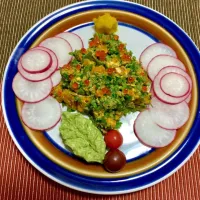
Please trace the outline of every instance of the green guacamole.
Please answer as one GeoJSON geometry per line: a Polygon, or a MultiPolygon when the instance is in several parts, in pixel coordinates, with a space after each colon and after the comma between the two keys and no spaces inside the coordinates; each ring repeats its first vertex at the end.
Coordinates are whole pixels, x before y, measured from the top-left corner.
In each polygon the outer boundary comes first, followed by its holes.
{"type": "Polygon", "coordinates": [[[113,129],[118,129],[120,126],[120,118],[130,112],[140,111],[146,108],[150,104],[151,96],[148,91],[151,83],[146,72],[141,65],[132,54],[132,52],[126,49],[126,44],[120,41],[118,36],[114,34],[108,34],[110,35],[96,33],[89,41],[89,47],[86,49],[76,50],[71,53],[73,56],[73,60],[69,64],[62,67],[60,72],[62,76],[62,80],[60,84],[53,89],[52,94],[58,101],[63,103],[68,106],[68,111],[72,110],[76,110],[84,114],[88,115],[95,125],[102,131],[113,129]]]}
{"type": "Polygon", "coordinates": [[[85,118],[82,114],[76,113],[72,113],[65,111],[62,115],[62,122],[60,128],[60,134],[64,144],[68,147],[70,147],[74,154],[84,159],[88,162],[95,162],[102,163],[105,155],[106,150],[106,146],[102,135],[98,128],[94,125],[90,119],[85,118]]]}

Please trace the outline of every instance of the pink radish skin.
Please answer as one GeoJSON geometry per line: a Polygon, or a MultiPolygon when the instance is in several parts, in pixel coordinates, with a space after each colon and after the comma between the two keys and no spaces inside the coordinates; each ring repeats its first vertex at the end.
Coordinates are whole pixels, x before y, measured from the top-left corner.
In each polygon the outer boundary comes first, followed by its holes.
{"type": "Polygon", "coordinates": [[[154,80],[155,77],[161,69],[167,66],[175,66],[180,68],[184,70],[185,72],[186,70],[186,69],[183,63],[178,59],[172,56],[166,55],[157,55],[159,56],[155,56],[149,63],[147,69],[148,74],[150,79],[153,80],[154,80]]]}
{"type": "Polygon", "coordinates": [[[55,36],[58,37],[62,38],[66,40],[70,43],[70,44],[72,48],[73,51],[78,50],[82,48],[83,48],[84,45],[83,44],[82,40],[77,34],[69,32],[63,32],[55,36]]]}
{"type": "Polygon", "coordinates": [[[155,43],[149,46],[141,53],[140,58],[141,59],[139,59],[142,64],[142,66],[146,71],[147,69],[147,67],[150,62],[154,57],[162,54],[163,55],[169,55],[175,57],[177,57],[175,51],[170,47],[162,43],[155,43]]]}
{"type": "Polygon", "coordinates": [[[61,108],[60,104],[52,97],[50,96],[45,99],[44,100],[37,103],[24,103],[23,107],[22,108],[22,119],[26,126],[27,126],[32,129],[37,130],[46,130],[52,128],[60,121],[61,115],[61,108]]]}
{"type": "Polygon", "coordinates": [[[50,68],[46,71],[39,73],[32,74],[25,71],[22,66],[20,61],[19,63],[18,61],[18,68],[19,72],[25,79],[35,82],[47,79],[48,78],[54,73],[58,66],[58,61],[56,55],[50,50],[44,47],[35,47],[37,48],[33,48],[36,49],[43,50],[48,52],[50,55],[52,59],[52,64],[50,68]]]}
{"type": "Polygon", "coordinates": [[[15,94],[20,100],[26,102],[33,103],[41,101],[47,97],[50,93],[52,88],[52,82],[50,78],[39,82],[35,82],[29,81],[24,78],[19,74],[21,73],[17,73],[14,78],[12,83],[12,87],[15,94]]]}
{"type": "Polygon", "coordinates": [[[191,92],[190,94],[185,101],[187,103],[189,103],[191,99],[191,92]]]}
{"type": "Polygon", "coordinates": [[[20,61],[23,68],[26,72],[31,73],[40,73],[45,71],[50,68],[51,64],[52,64],[52,60],[50,54],[46,51],[38,49],[30,49],[21,57],[20,61]]]}
{"type": "Polygon", "coordinates": [[[136,136],[140,142],[149,147],[158,148],[166,146],[170,144],[174,139],[176,134],[176,130],[167,130],[160,127],[152,120],[149,110],[145,110],[139,114],[134,123],[134,131],[136,136]]]}
{"type": "Polygon", "coordinates": [[[160,86],[161,88],[164,93],[173,97],[181,97],[186,96],[190,89],[190,85],[187,79],[183,76],[179,74],[171,72],[172,73],[168,73],[163,76],[160,81],[160,86]]]}
{"type": "Polygon", "coordinates": [[[162,101],[166,103],[173,104],[180,103],[186,99],[189,95],[192,89],[192,81],[189,75],[183,70],[177,67],[172,66],[168,66],[160,70],[160,71],[156,77],[155,78],[153,82],[153,84],[154,92],[157,98],[162,101]],[[186,96],[180,97],[173,97],[168,95],[163,92],[160,86],[160,81],[163,76],[168,73],[171,73],[169,72],[173,72],[181,75],[185,77],[188,81],[190,85],[190,87],[189,91],[186,96]]]}
{"type": "Polygon", "coordinates": [[[186,102],[184,101],[178,104],[172,105],[161,102],[160,100],[155,97],[153,97],[151,101],[152,108],[151,106],[149,110],[152,120],[159,126],[165,129],[172,130],[177,129],[184,125],[188,119],[190,113],[189,108],[186,102]]]}
{"type": "Polygon", "coordinates": [[[57,86],[60,82],[62,78],[60,72],[60,70],[56,70],[52,75],[51,78],[53,85],[53,87],[57,86]]]}
{"type": "Polygon", "coordinates": [[[62,67],[67,64],[71,61],[72,57],[69,53],[72,52],[72,48],[68,41],[64,40],[63,38],[57,37],[53,37],[49,38],[40,43],[39,47],[40,46],[45,47],[53,51],[55,54],[58,60],[58,66],[59,68],[62,67]]]}

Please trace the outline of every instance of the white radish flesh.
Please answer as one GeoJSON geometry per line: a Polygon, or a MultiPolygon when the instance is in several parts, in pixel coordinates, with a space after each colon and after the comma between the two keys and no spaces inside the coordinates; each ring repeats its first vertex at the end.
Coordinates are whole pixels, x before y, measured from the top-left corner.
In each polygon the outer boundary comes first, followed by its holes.
{"type": "Polygon", "coordinates": [[[40,44],[39,46],[42,46],[47,48],[53,51],[55,54],[58,60],[58,67],[62,67],[66,64],[67,64],[71,61],[72,57],[72,56],[68,54],[73,51],[69,43],[65,40],[61,38],[57,37],[53,37],[45,40],[41,43],[40,44]]]}
{"type": "Polygon", "coordinates": [[[185,72],[185,67],[183,63],[178,59],[172,56],[166,55],[159,55],[155,57],[150,61],[150,62],[147,68],[147,71],[150,79],[153,80],[154,80],[155,77],[161,69],[167,66],[175,66],[180,68],[184,70],[185,72]]]}
{"type": "Polygon", "coordinates": [[[161,88],[165,94],[167,94],[174,97],[181,97],[185,95],[189,92],[190,86],[190,85],[187,79],[183,76],[179,74],[171,72],[172,73],[168,73],[161,78],[161,83],[160,81],[161,88]]]}
{"type": "Polygon", "coordinates": [[[35,49],[31,49],[25,53],[21,58],[20,61],[22,66],[24,70],[30,73],[38,73],[46,71],[51,65],[52,61],[51,57],[48,52],[44,51],[45,50],[35,49]]]}
{"type": "Polygon", "coordinates": [[[175,57],[176,57],[176,54],[174,50],[170,47],[162,43],[155,43],[151,45],[146,48],[142,53],[140,57],[140,62],[141,62],[144,69],[147,70],[147,67],[149,63],[155,56],[163,54],[164,55],[169,55],[175,57]]]}
{"type": "Polygon", "coordinates": [[[39,73],[34,73],[34,74],[26,72],[23,68],[20,61],[19,63],[18,61],[18,68],[19,72],[24,78],[28,80],[37,82],[38,81],[44,80],[48,78],[54,73],[58,66],[58,63],[56,55],[50,50],[46,48],[42,47],[37,47],[33,49],[35,49],[44,50],[48,52],[50,54],[52,61],[50,68],[43,72],[39,73]]]}
{"type": "Polygon", "coordinates": [[[176,130],[167,130],[160,127],[152,120],[150,112],[147,110],[144,111],[140,113],[135,121],[134,126],[134,131],[136,135],[140,142],[147,146],[157,148],[166,146],[171,143],[174,139],[176,134],[176,130]]]}
{"type": "Polygon", "coordinates": [[[61,117],[61,109],[60,104],[52,97],[50,96],[45,99],[44,100],[37,103],[25,103],[22,108],[22,119],[25,124],[30,128],[36,130],[46,130],[51,128],[56,125],[59,121],[61,117]]]}
{"type": "Polygon", "coordinates": [[[13,90],[16,96],[21,100],[27,102],[38,102],[42,100],[47,97],[50,93],[52,88],[52,82],[50,78],[44,80],[39,82],[35,82],[29,81],[24,78],[19,74],[21,73],[17,73],[14,78],[12,84],[13,90]]]}
{"type": "Polygon", "coordinates": [[[70,44],[72,48],[73,51],[78,50],[82,48],[83,48],[83,43],[81,39],[77,34],[69,32],[63,32],[55,36],[58,37],[62,38],[66,40],[70,43],[70,44]]]}
{"type": "Polygon", "coordinates": [[[183,70],[177,67],[170,66],[162,69],[155,78],[153,82],[153,86],[154,92],[157,98],[162,101],[166,103],[174,104],[179,103],[185,100],[189,95],[191,91],[192,87],[192,81],[189,75],[183,70]],[[185,77],[188,81],[190,85],[190,87],[189,91],[185,96],[181,97],[173,97],[164,93],[161,88],[160,85],[161,78],[166,74],[172,72],[173,72],[181,75],[185,77]]]}
{"type": "Polygon", "coordinates": [[[153,97],[151,101],[151,104],[152,106],[149,111],[154,122],[161,127],[167,129],[177,129],[184,125],[188,119],[189,117],[189,112],[190,114],[189,108],[186,102],[184,101],[178,104],[172,105],[161,102],[160,100],[155,97],[153,97]]]}
{"type": "Polygon", "coordinates": [[[53,88],[54,87],[60,83],[62,76],[61,78],[60,70],[56,70],[56,73],[55,71],[51,77],[51,78],[53,84],[53,88]]]}

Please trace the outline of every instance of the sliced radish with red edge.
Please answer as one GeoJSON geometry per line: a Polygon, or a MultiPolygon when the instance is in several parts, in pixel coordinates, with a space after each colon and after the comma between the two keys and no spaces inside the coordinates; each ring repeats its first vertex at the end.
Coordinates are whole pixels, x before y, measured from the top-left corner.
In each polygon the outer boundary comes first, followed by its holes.
{"type": "Polygon", "coordinates": [[[52,83],[53,83],[53,87],[54,87],[60,83],[62,76],[61,78],[60,70],[56,70],[51,77],[52,83]]]}
{"type": "Polygon", "coordinates": [[[154,80],[155,77],[161,69],[167,66],[175,66],[180,68],[184,70],[185,71],[186,69],[183,63],[178,59],[172,56],[166,55],[159,55],[155,57],[149,62],[147,69],[148,74],[150,79],[153,80],[154,80]]]}
{"type": "Polygon", "coordinates": [[[37,49],[30,49],[21,57],[20,61],[23,68],[26,72],[31,73],[38,73],[46,71],[51,65],[52,61],[51,57],[48,52],[43,50],[37,49]]]}
{"type": "Polygon", "coordinates": [[[160,70],[160,71],[156,77],[155,78],[153,82],[153,86],[154,92],[157,98],[162,101],[166,103],[173,104],[179,103],[185,100],[189,95],[191,91],[192,87],[192,81],[189,75],[183,70],[177,67],[172,66],[168,66],[160,70]],[[181,97],[173,97],[164,93],[161,88],[160,83],[161,78],[166,74],[172,72],[173,72],[181,75],[185,77],[188,81],[190,85],[190,87],[189,91],[185,96],[181,97]]]}
{"type": "Polygon", "coordinates": [[[170,47],[162,43],[155,43],[149,46],[141,53],[140,58],[141,59],[139,59],[142,64],[142,67],[146,70],[149,63],[155,56],[163,54],[164,55],[169,55],[175,57],[177,57],[175,51],[170,47]]]}
{"type": "Polygon", "coordinates": [[[136,119],[134,125],[134,131],[136,135],[136,136],[140,142],[147,146],[155,148],[163,147],[169,145],[174,139],[176,134],[176,130],[167,130],[160,127],[153,121],[150,113],[148,110],[144,110],[146,111],[141,112],[136,119]]]}
{"type": "Polygon", "coordinates": [[[160,100],[155,97],[153,97],[151,101],[152,108],[151,106],[149,110],[149,111],[154,122],[161,127],[167,129],[177,129],[184,125],[188,119],[189,117],[189,112],[190,114],[189,108],[186,102],[184,101],[178,104],[172,105],[161,102],[160,100]]]}
{"type": "Polygon", "coordinates": [[[37,103],[24,103],[23,107],[22,108],[22,119],[25,124],[30,128],[36,130],[46,130],[51,128],[55,126],[59,121],[61,117],[61,109],[60,104],[52,97],[50,96],[45,99],[44,100],[37,103]]]}
{"type": "Polygon", "coordinates": [[[38,81],[44,80],[48,78],[54,73],[58,66],[58,63],[56,55],[50,50],[44,47],[35,47],[37,48],[33,48],[36,49],[43,50],[48,52],[50,54],[52,61],[50,68],[43,72],[39,73],[34,73],[34,74],[26,72],[23,68],[20,61],[19,63],[18,61],[18,68],[19,72],[24,78],[28,80],[37,82],[38,81]]]}
{"type": "Polygon", "coordinates": [[[29,81],[24,78],[19,74],[21,73],[17,73],[14,78],[13,80],[12,87],[15,94],[20,100],[27,102],[38,102],[44,99],[50,94],[52,87],[52,82],[50,78],[46,79],[42,81],[36,82],[29,81]]]}
{"type": "Polygon", "coordinates": [[[185,101],[187,103],[189,103],[191,99],[191,92],[190,94],[185,101]]]}
{"type": "Polygon", "coordinates": [[[72,48],[73,51],[77,50],[81,50],[79,49],[83,48],[83,44],[82,40],[77,34],[69,32],[63,32],[55,36],[58,37],[62,38],[66,40],[70,43],[70,44],[72,48]]]}
{"type": "Polygon", "coordinates": [[[181,75],[176,73],[171,72],[166,74],[161,78],[160,84],[161,88],[164,93],[174,97],[180,97],[184,96],[189,92],[190,86],[189,82],[188,81],[185,77],[181,75]]]}
{"type": "Polygon", "coordinates": [[[68,41],[67,41],[62,38],[56,37],[51,37],[53,38],[49,38],[40,43],[39,47],[40,46],[42,46],[47,48],[53,51],[55,54],[58,60],[58,67],[62,67],[66,64],[67,64],[71,61],[72,57],[72,56],[68,54],[73,51],[72,50],[72,49],[68,41]]]}

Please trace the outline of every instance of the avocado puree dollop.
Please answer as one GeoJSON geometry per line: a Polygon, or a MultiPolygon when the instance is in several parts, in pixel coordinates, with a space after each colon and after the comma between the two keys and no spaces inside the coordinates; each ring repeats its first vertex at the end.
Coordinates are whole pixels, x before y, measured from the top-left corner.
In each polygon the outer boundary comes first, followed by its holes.
{"type": "Polygon", "coordinates": [[[74,154],[84,159],[88,162],[94,162],[103,163],[104,158],[106,150],[106,146],[102,135],[99,129],[93,124],[91,120],[86,118],[82,115],[79,113],[70,113],[72,112],[65,111],[62,115],[62,120],[61,125],[59,129],[62,140],[65,145],[65,146],[70,147],[74,154]]]}

